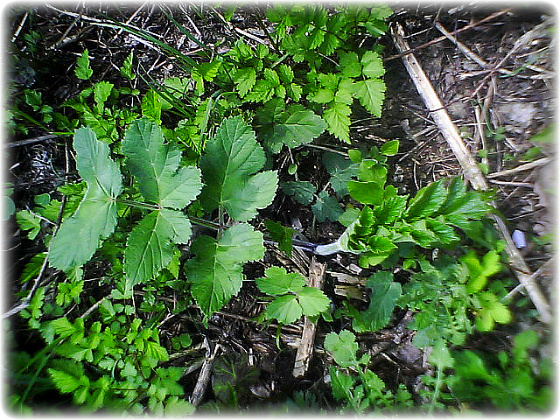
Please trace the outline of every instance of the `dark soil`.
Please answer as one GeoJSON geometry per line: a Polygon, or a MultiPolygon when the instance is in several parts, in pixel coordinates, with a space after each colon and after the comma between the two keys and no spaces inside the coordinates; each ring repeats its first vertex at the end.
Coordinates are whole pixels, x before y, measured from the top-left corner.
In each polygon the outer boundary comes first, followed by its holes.
{"type": "MultiPolygon", "coordinates": [[[[547,6],[515,7],[510,10],[500,3],[492,6],[394,3],[391,22],[403,25],[407,39],[474,156],[485,148],[489,175],[523,164],[526,153],[534,146],[540,146],[540,157],[554,157],[553,146],[532,143],[532,137],[552,122],[556,105],[553,88],[554,46],[547,20],[555,14],[547,6]],[[488,64],[484,69],[447,39],[424,46],[442,35],[436,23],[451,32],[501,11],[496,17],[452,36],[488,64]],[[497,65],[510,73],[490,71],[497,65]],[[502,127],[502,136],[490,133],[502,127]]],[[[118,80],[116,69],[132,49],[138,62],[138,73],[145,72],[157,80],[182,74],[178,65],[163,54],[119,30],[90,24],[95,19],[113,18],[162,35],[167,43],[196,58],[198,45],[181,34],[162,13],[162,8],[195,33],[201,42],[212,45],[241,38],[236,28],[262,38],[262,30],[248,6],[237,11],[228,25],[216,13],[196,14],[195,7],[128,3],[121,7],[88,5],[35,8],[28,16],[28,5],[7,9],[12,65],[13,95],[20,95],[24,88],[38,89],[43,95],[44,103],[58,105],[83,89],[72,72],[76,57],[88,48],[96,78],[111,81],[118,80]],[[33,45],[24,39],[30,27],[40,35],[33,45]],[[32,54],[23,54],[30,48],[36,48],[32,54]]],[[[247,390],[240,402],[245,406],[282,401],[295,390],[328,390],[325,381],[327,355],[318,347],[306,376],[297,380],[290,375],[302,327],[300,323],[280,329],[281,351],[276,344],[276,327],[266,328],[254,321],[265,307],[253,282],[246,282],[240,294],[209,320],[208,330],[193,331],[191,319],[198,317],[196,308],[187,309],[184,317],[175,317],[161,325],[161,336],[169,339],[187,331],[221,346],[220,358],[248,357],[261,373],[242,386],[247,390]]],[[[399,139],[402,147],[392,162],[392,183],[411,195],[428,183],[443,177],[461,175],[461,168],[416,91],[388,34],[382,42],[385,47],[387,96],[383,116],[379,119],[358,116],[350,128],[353,145],[380,145],[387,140],[399,139]]],[[[553,231],[552,200],[548,192],[555,187],[550,165],[492,178],[498,206],[511,230],[524,231],[529,244],[522,252],[533,272],[541,269],[538,283],[549,297],[552,283],[551,249],[533,240],[553,231]]],[[[14,184],[13,200],[19,210],[33,205],[33,196],[46,192],[56,196],[55,187],[77,179],[68,138],[51,138],[19,146],[17,142],[49,134],[34,126],[26,134],[7,139],[10,153],[6,180],[14,184]]],[[[397,387],[397,378],[412,388],[419,386],[418,377],[429,370],[421,351],[411,345],[412,332],[402,326],[411,314],[398,313],[393,323],[384,330],[358,337],[363,347],[371,350],[376,371],[391,387],[397,387]]],[[[287,197],[280,197],[262,214],[288,225],[301,226],[301,233],[313,242],[328,243],[344,229],[337,223],[313,224],[313,214],[287,197]]],[[[42,237],[30,242],[11,218],[6,232],[11,258],[5,268],[10,285],[9,298],[19,289],[19,272],[32,255],[42,250],[42,237]]],[[[246,275],[250,280],[263,275],[265,267],[278,265],[307,274],[310,256],[296,249],[291,259],[270,247],[264,261],[246,266],[246,275]]],[[[328,266],[324,291],[337,302],[337,273],[366,276],[368,272],[356,271],[357,261],[349,255],[319,259],[328,266]]],[[[307,169],[306,176],[322,189],[328,179],[320,162],[320,154],[310,149],[300,166],[307,169]]],[[[501,343],[476,337],[471,345],[495,351],[501,343]]],[[[85,278],[102,277],[104,266],[88,266],[85,278]]],[[[88,292],[95,298],[101,298],[100,285],[88,281],[88,292]]],[[[319,323],[316,340],[321,343],[330,326],[319,323]]],[[[198,377],[196,370],[186,377],[186,389],[192,389],[198,377]]],[[[18,342],[23,348],[34,344],[20,329],[18,342]]],[[[340,147],[328,136],[320,140],[329,147],[340,147]]],[[[137,77],[136,87],[145,92],[147,82],[137,77]]],[[[171,364],[185,365],[187,357],[177,357],[171,364]]],[[[279,156],[279,165],[289,165],[288,156],[279,156]]]]}

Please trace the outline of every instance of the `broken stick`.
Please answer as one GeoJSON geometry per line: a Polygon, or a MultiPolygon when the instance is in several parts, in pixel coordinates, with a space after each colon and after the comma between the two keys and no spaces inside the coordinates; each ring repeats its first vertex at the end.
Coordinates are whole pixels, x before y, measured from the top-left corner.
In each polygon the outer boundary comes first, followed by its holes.
{"type": "MultiPolygon", "coordinates": [[[[471,154],[463,142],[459,133],[421,66],[414,54],[410,53],[402,56],[403,62],[415,86],[434,121],[455,155],[463,170],[465,177],[475,190],[488,190],[488,185],[485,178],[471,154]]],[[[505,251],[508,255],[511,265],[520,283],[524,287],[540,315],[541,320],[546,323],[552,323],[552,316],[550,306],[534,280],[531,271],[516,247],[503,220],[498,215],[491,215],[506,245],[505,251]]],[[[402,53],[411,49],[405,39],[404,31],[401,25],[397,23],[391,29],[393,40],[398,50],[402,53]]]]}
{"type": "MultiPolygon", "coordinates": [[[[304,325],[302,334],[296,354],[293,371],[293,375],[295,378],[304,376],[308,369],[310,360],[313,353],[313,347],[316,329],[316,323],[314,323],[306,316],[304,319],[304,325]]],[[[310,264],[308,285],[317,288],[321,291],[326,269],[326,265],[316,261],[315,257],[313,257],[310,264]]]]}

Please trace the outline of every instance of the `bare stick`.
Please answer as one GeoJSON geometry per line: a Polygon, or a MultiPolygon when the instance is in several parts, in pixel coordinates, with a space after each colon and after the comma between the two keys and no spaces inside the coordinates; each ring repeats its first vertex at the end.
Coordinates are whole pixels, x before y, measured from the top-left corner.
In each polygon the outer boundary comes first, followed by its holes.
{"type": "MultiPolygon", "coordinates": [[[[309,366],[309,363],[313,353],[313,347],[316,330],[316,323],[314,323],[306,316],[304,319],[304,325],[302,334],[299,345],[297,349],[293,371],[293,377],[301,377],[305,375],[309,366]]],[[[315,257],[313,257],[309,269],[309,286],[316,287],[321,291],[326,269],[326,265],[316,261],[315,257]]]]}
{"type": "MultiPolygon", "coordinates": [[[[404,64],[415,86],[439,129],[451,148],[462,168],[466,178],[476,190],[487,190],[488,186],[484,176],[478,167],[474,159],[464,144],[456,128],[419,63],[413,54],[407,54],[403,56],[404,64]]],[[[519,281],[523,285],[536,308],[543,322],[552,323],[552,317],[550,307],[535,281],[528,266],[516,247],[503,220],[499,216],[491,215],[502,237],[507,244],[505,250],[508,255],[511,265],[519,281]]],[[[404,29],[397,23],[392,29],[393,40],[398,50],[404,52],[410,49],[404,37],[404,29]]]]}
{"type": "MultiPolygon", "coordinates": [[[[220,348],[220,344],[217,344],[212,352],[209,351],[206,359],[203,363],[197,382],[190,398],[190,401],[195,407],[199,405],[203,398],[207,387],[211,377],[211,374],[214,362],[217,352],[220,348]]],[[[210,350],[210,345],[208,342],[208,350],[210,350]]]]}
{"type": "Polygon", "coordinates": [[[487,178],[491,179],[500,177],[507,176],[534,169],[538,167],[543,166],[553,161],[550,157],[545,157],[529,163],[523,164],[511,169],[505,170],[499,172],[495,172],[488,175],[487,174],[487,178]]]}

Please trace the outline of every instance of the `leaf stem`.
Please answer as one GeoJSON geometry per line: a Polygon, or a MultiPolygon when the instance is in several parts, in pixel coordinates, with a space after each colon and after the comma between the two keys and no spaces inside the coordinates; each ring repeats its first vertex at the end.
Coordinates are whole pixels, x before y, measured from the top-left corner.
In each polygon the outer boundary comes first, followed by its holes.
{"type": "Polygon", "coordinates": [[[133,207],[148,210],[161,210],[160,206],[154,204],[150,204],[141,202],[137,202],[132,200],[122,199],[117,199],[117,202],[133,207]]]}

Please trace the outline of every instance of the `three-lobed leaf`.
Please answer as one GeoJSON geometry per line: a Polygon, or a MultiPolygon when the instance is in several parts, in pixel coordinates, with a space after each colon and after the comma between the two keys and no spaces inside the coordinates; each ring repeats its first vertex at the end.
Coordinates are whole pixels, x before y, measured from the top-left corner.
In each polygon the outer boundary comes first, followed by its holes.
{"type": "Polygon", "coordinates": [[[243,279],[242,267],[244,263],[261,259],[265,250],[262,244],[263,238],[262,233],[253,230],[250,225],[241,223],[233,226],[226,230],[222,238],[217,240],[208,236],[201,236],[192,242],[191,251],[196,256],[185,263],[186,277],[191,284],[191,292],[201,309],[206,315],[210,315],[220,309],[240,290],[243,279]]]}
{"type": "Polygon", "coordinates": [[[63,221],[50,244],[49,261],[53,267],[66,271],[84,264],[91,258],[99,246],[101,240],[107,238],[114,231],[117,221],[117,214],[116,199],[122,190],[121,174],[117,165],[110,157],[110,151],[108,145],[97,140],[95,133],[90,128],[81,128],[76,131],[74,138],[74,148],[76,152],[76,161],[78,172],[87,184],[87,191],[75,214],[63,221]],[[80,242],[77,247],[76,241],[78,237],[80,242]]]}
{"type": "Polygon", "coordinates": [[[139,189],[145,200],[156,204],[160,208],[149,214],[136,225],[128,237],[124,265],[128,289],[153,277],[171,262],[174,252],[174,244],[185,243],[189,240],[191,233],[191,225],[189,219],[179,211],[194,199],[200,191],[202,186],[199,169],[189,166],[180,168],[181,152],[170,144],[166,144],[160,126],[146,119],[134,121],[126,132],[122,145],[123,153],[126,157],[126,165],[137,180],[139,189]]]}
{"type": "Polygon", "coordinates": [[[275,171],[267,171],[259,172],[264,166],[266,159],[263,148],[257,143],[253,130],[239,117],[234,117],[226,120],[221,124],[215,136],[207,142],[206,153],[201,157],[200,164],[205,184],[200,196],[200,200],[205,210],[210,212],[222,206],[235,221],[248,221],[256,215],[257,210],[268,206],[273,200],[277,187],[277,175],[275,171]]]}

